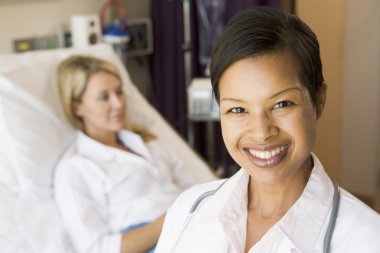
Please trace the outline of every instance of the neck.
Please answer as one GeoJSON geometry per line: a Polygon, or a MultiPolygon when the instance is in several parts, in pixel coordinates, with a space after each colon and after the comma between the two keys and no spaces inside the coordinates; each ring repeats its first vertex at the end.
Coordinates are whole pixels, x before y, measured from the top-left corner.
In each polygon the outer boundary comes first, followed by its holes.
{"type": "Polygon", "coordinates": [[[256,181],[251,177],[249,182],[248,205],[248,210],[263,219],[274,220],[279,220],[298,199],[301,195],[306,185],[310,175],[312,166],[311,157],[302,167],[287,179],[280,183],[274,184],[266,184],[256,181]]]}
{"type": "Polygon", "coordinates": [[[118,137],[117,139],[117,134],[114,132],[94,132],[87,130],[83,132],[93,139],[103,144],[108,146],[117,147],[119,144],[118,137]]]}

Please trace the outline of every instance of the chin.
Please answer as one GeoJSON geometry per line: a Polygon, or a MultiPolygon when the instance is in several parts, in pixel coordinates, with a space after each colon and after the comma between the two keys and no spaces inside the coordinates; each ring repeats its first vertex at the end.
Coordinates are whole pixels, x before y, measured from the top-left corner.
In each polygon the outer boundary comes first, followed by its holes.
{"type": "Polygon", "coordinates": [[[109,128],[111,130],[115,132],[117,132],[123,130],[125,127],[124,128],[124,124],[119,123],[121,124],[115,124],[109,128]]]}
{"type": "Polygon", "coordinates": [[[120,131],[124,129],[124,124],[121,125],[116,127],[115,126],[115,131],[120,131]]]}

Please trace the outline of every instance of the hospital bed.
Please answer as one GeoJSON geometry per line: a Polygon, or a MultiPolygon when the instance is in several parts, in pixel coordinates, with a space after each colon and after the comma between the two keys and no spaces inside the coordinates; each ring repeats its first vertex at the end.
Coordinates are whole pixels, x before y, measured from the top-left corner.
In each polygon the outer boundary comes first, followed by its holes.
{"type": "Polygon", "coordinates": [[[55,164],[69,144],[73,141],[74,131],[66,121],[59,101],[55,73],[58,63],[63,59],[73,54],[91,55],[105,59],[115,64],[119,69],[126,88],[127,100],[127,117],[130,122],[138,125],[142,125],[158,136],[158,141],[175,148],[177,155],[184,161],[184,165],[199,184],[216,178],[208,166],[186,143],[145,99],[131,81],[127,71],[118,57],[109,45],[99,44],[87,48],[77,49],[60,49],[30,52],[19,54],[0,55],[0,233],[0,251],[8,253],[36,252],[41,253],[63,253],[74,252],[66,235],[53,199],[53,189],[52,178],[55,164]]]}

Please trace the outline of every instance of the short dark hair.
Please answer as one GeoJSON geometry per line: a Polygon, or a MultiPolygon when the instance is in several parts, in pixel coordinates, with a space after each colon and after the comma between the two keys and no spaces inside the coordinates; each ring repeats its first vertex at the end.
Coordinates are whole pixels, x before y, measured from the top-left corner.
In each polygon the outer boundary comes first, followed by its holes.
{"type": "Polygon", "coordinates": [[[228,23],[220,37],[216,41],[213,49],[211,61],[211,80],[215,97],[219,102],[219,80],[224,71],[235,62],[242,59],[250,58],[268,54],[289,52],[294,55],[299,64],[299,76],[302,83],[308,90],[314,105],[316,104],[316,100],[317,92],[324,82],[322,71],[322,65],[320,57],[319,43],[315,34],[302,20],[295,15],[284,11],[268,7],[260,7],[253,9],[248,9],[241,12],[234,16],[228,23]]]}

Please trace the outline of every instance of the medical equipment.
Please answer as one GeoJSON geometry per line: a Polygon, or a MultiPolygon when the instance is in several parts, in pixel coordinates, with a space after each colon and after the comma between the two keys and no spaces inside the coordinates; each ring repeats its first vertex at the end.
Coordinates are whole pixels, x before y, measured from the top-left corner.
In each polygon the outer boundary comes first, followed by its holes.
{"type": "Polygon", "coordinates": [[[73,15],[71,18],[71,25],[72,43],[74,47],[84,47],[92,45],[101,42],[101,32],[100,23],[98,15],[93,14],[91,15],[73,15]]]}
{"type": "Polygon", "coordinates": [[[332,180],[334,188],[333,203],[331,214],[329,222],[325,236],[324,241],[323,253],[328,253],[330,252],[331,240],[333,232],[334,231],[339,207],[340,199],[340,191],[338,186],[336,182],[332,180]]]}
{"type": "Polygon", "coordinates": [[[127,64],[126,51],[127,46],[130,40],[130,36],[128,26],[128,22],[125,8],[119,0],[108,0],[102,5],[99,16],[100,16],[100,22],[102,30],[102,35],[103,41],[112,45],[115,51],[119,56],[125,65],[127,64]],[[116,9],[118,16],[116,19],[109,24],[105,23],[106,12],[109,7],[113,7],[116,9]]]}
{"type": "Polygon", "coordinates": [[[210,78],[194,78],[191,83],[187,90],[188,100],[188,108],[189,112],[188,115],[189,119],[194,121],[205,120],[219,120],[219,107],[214,96],[213,95],[211,82],[210,78]]]}
{"type": "MultiPolygon", "coordinates": [[[[323,253],[330,253],[330,249],[332,236],[335,226],[339,207],[340,199],[340,191],[339,187],[336,182],[332,180],[334,191],[331,214],[327,229],[325,234],[323,248],[323,253]]],[[[187,227],[190,223],[191,220],[196,212],[199,205],[202,201],[211,196],[215,194],[228,180],[227,179],[222,183],[214,190],[209,191],[205,192],[198,197],[194,202],[189,211],[189,215],[186,219],[181,232],[178,237],[174,246],[171,252],[173,253],[187,227]]]]}

